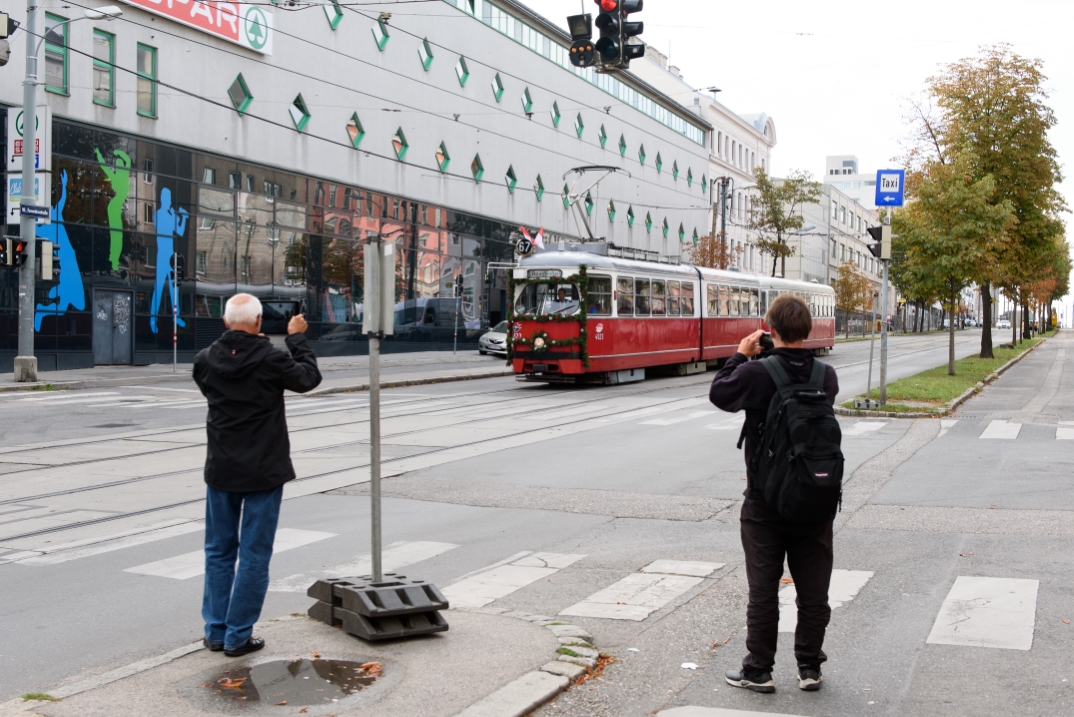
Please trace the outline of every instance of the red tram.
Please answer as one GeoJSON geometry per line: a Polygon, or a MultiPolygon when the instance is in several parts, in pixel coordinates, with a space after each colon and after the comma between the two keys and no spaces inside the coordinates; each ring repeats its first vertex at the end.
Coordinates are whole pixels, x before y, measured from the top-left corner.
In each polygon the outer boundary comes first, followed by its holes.
{"type": "Polygon", "coordinates": [[[550,251],[523,259],[511,272],[511,299],[509,355],[515,373],[537,381],[590,380],[618,383],[644,379],[646,368],[671,367],[681,373],[699,373],[734,353],[742,337],[762,327],[768,303],[781,293],[794,293],[808,302],[813,318],[813,331],[803,345],[819,354],[829,353],[835,339],[835,295],[831,286],[696,267],[634,260],[577,251],[550,251]]]}

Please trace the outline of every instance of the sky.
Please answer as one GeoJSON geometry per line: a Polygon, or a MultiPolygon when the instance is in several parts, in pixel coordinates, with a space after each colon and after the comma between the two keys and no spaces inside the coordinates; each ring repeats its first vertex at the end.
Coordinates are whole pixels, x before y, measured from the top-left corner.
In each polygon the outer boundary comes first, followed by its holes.
{"type": "MultiPolygon", "coordinates": [[[[930,77],[944,65],[976,54],[980,46],[1006,42],[1020,55],[1041,59],[1057,124],[1050,136],[1066,176],[1074,172],[1068,163],[1074,160],[1074,8],[1072,0],[1022,0],[1016,3],[985,0],[901,0],[887,3],[856,0],[767,0],[763,3],[702,0],[645,0],[644,10],[633,17],[646,22],[642,40],[665,53],[693,87],[720,87],[719,101],[738,114],[765,112],[775,121],[778,143],[772,154],[773,173],[778,176],[800,168],[822,177],[826,155],[857,154],[862,173],[892,166],[906,133],[907,99],[921,93],[930,77]]],[[[529,7],[565,28],[566,15],[598,11],[593,0],[523,0],[529,7]]],[[[1061,188],[1069,204],[1074,208],[1074,179],[1072,175],[1061,188]]],[[[1069,227],[1073,215],[1065,215],[1069,227]]]]}

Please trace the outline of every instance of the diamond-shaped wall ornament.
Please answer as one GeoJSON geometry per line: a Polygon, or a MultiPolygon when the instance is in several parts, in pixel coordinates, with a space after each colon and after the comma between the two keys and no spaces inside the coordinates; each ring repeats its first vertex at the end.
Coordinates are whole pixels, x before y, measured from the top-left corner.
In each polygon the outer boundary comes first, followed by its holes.
{"type": "Polygon", "coordinates": [[[409,146],[401,126],[394,135],[392,139],[392,145],[398,160],[403,161],[408,150],[409,146]]]}
{"type": "Polygon", "coordinates": [[[449,165],[451,159],[444,142],[441,142],[435,155],[438,168],[441,173],[445,173],[449,165]]]}
{"type": "Polygon", "coordinates": [[[491,86],[496,102],[500,102],[503,96],[505,90],[499,73],[496,73],[492,81],[491,86]]]}
{"type": "Polygon", "coordinates": [[[302,133],[307,125],[311,116],[300,93],[294,100],[292,104],[289,108],[289,113],[297,130],[302,133]]]}
{"type": "Polygon", "coordinates": [[[646,233],[650,233],[653,225],[653,221],[651,215],[648,211],[645,218],[645,223],[646,233]]]}
{"type": "Polygon", "coordinates": [[[468,68],[468,65],[464,57],[460,56],[457,63],[456,62],[455,70],[460,86],[464,87],[470,75],[468,68]]]}
{"type": "Polygon", "coordinates": [[[626,216],[627,218],[628,227],[632,227],[634,223],[635,219],[635,215],[633,211],[632,206],[629,206],[626,216]]]}
{"type": "Polygon", "coordinates": [[[569,209],[570,205],[569,187],[566,183],[563,187],[562,201],[565,209],[569,209]]]}
{"type": "Polygon", "coordinates": [[[696,226],[693,231],[692,238],[693,243],[696,247],[699,241],[699,237],[697,229],[696,230],[696,226]]]}
{"type": "Polygon", "coordinates": [[[598,139],[602,148],[604,148],[606,144],[608,137],[605,127],[602,124],[598,133],[598,139]]]}
{"type": "Polygon", "coordinates": [[[327,19],[332,30],[336,30],[340,23],[343,17],[343,12],[338,0],[331,0],[322,6],[327,19]]]}
{"type": "Polygon", "coordinates": [[[684,241],[685,237],[685,231],[684,227],[681,222],[678,231],[678,236],[680,243],[684,241]]]}
{"type": "Polygon", "coordinates": [[[529,89],[526,87],[520,99],[523,107],[524,113],[528,115],[532,113],[533,103],[529,89]]]}
{"type": "Polygon", "coordinates": [[[390,34],[388,28],[387,21],[383,19],[378,19],[372,29],[372,33],[375,39],[379,51],[383,51],[387,44],[390,38],[390,34]]]}
{"type": "Polygon", "coordinates": [[[471,172],[476,182],[480,182],[485,171],[479,153],[473,159],[470,166],[471,172]]]}
{"type": "Polygon", "coordinates": [[[667,237],[670,229],[670,227],[666,217],[665,217],[662,223],[662,233],[665,238],[667,237]]]}
{"type": "Polygon", "coordinates": [[[253,98],[244,79],[243,75],[240,73],[235,79],[228,90],[228,95],[240,116],[244,114],[252,102],[253,98]]]}
{"type": "Polygon", "coordinates": [[[638,156],[639,162],[644,167],[647,157],[645,150],[644,145],[640,145],[639,150],[638,156]]]}
{"type": "Polygon", "coordinates": [[[702,193],[707,193],[708,189],[708,182],[706,176],[702,175],[701,185],[702,193]]]}
{"type": "Polygon", "coordinates": [[[510,193],[513,194],[517,184],[517,177],[513,169],[513,165],[510,165],[505,175],[505,182],[510,193]]]}
{"type": "Polygon", "coordinates": [[[618,145],[621,157],[624,157],[628,147],[624,135],[621,135],[618,145]]]}
{"type": "Polygon", "coordinates": [[[581,114],[579,113],[576,118],[574,125],[577,136],[580,138],[582,137],[585,127],[581,114]]]}
{"type": "Polygon", "coordinates": [[[427,38],[424,38],[418,48],[418,53],[424,70],[428,71],[434,59],[434,55],[430,44],[427,38]]]}
{"type": "Polygon", "coordinates": [[[677,161],[673,161],[673,167],[672,169],[673,179],[677,180],[679,175],[679,167],[678,169],[677,161]]]}
{"type": "Polygon", "coordinates": [[[356,112],[354,113],[346,128],[351,143],[354,148],[358,147],[365,135],[365,131],[356,112]]]}
{"type": "Polygon", "coordinates": [[[587,215],[591,215],[595,205],[595,203],[590,193],[587,192],[586,199],[585,197],[584,203],[587,215]]]}
{"type": "Polygon", "coordinates": [[[663,162],[659,151],[656,157],[655,166],[659,174],[662,170],[663,162]]]}
{"type": "Polygon", "coordinates": [[[534,185],[535,195],[538,202],[542,201],[545,190],[545,186],[542,179],[538,173],[534,185]]]}
{"type": "Polygon", "coordinates": [[[558,126],[562,118],[562,116],[558,106],[558,102],[554,102],[550,114],[553,122],[553,126],[558,128],[558,126]]]}
{"type": "Polygon", "coordinates": [[[616,214],[616,209],[615,204],[613,200],[609,200],[607,209],[609,218],[609,221],[614,222],[616,214]]]}
{"type": "Polygon", "coordinates": [[[687,174],[686,176],[688,187],[692,187],[693,178],[692,169],[688,168],[687,174]]]}

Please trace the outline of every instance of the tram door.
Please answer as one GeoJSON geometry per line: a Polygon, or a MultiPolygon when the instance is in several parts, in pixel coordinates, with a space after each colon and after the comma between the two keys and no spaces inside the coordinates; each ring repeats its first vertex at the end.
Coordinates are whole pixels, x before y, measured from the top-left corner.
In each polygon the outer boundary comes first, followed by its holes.
{"type": "Polygon", "coordinates": [[[133,294],[128,291],[95,289],[94,294],[92,336],[95,365],[110,364],[131,364],[133,351],[133,294]]]}

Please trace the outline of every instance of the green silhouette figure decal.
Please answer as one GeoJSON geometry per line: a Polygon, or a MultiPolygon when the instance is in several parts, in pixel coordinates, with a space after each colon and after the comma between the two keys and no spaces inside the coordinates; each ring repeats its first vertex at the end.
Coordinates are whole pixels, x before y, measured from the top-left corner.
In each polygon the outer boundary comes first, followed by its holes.
{"type": "Polygon", "coordinates": [[[118,270],[122,248],[123,234],[122,214],[123,208],[130,191],[130,172],[131,160],[128,154],[117,149],[112,152],[116,155],[115,169],[111,169],[106,162],[99,149],[94,148],[102,170],[109,181],[114,192],[114,196],[109,202],[107,209],[108,220],[110,228],[110,250],[109,257],[113,271],[118,270]]]}

